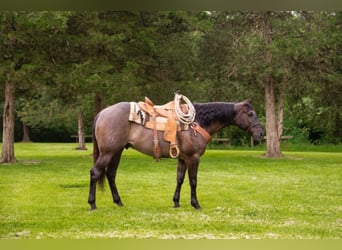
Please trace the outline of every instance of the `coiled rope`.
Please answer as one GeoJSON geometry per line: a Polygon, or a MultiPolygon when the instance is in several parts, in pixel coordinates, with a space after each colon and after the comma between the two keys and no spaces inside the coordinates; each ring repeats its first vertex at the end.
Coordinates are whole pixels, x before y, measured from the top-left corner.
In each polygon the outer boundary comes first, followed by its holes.
{"type": "Polygon", "coordinates": [[[180,94],[176,93],[174,98],[175,110],[178,120],[183,123],[188,125],[193,123],[195,119],[196,112],[194,107],[190,100],[185,96],[180,94]],[[181,108],[181,105],[182,101],[186,103],[184,104],[187,104],[188,109],[187,113],[184,113],[181,108]]]}

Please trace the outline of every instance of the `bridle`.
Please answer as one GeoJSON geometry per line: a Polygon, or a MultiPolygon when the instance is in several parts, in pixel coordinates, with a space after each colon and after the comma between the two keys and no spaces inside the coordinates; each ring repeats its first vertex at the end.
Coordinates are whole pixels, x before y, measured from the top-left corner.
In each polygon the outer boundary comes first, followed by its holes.
{"type": "Polygon", "coordinates": [[[240,110],[234,118],[235,123],[236,121],[237,116],[239,116],[243,113],[245,113],[247,115],[249,124],[245,130],[246,131],[248,132],[249,131],[253,128],[259,126],[261,127],[261,123],[259,122],[258,121],[253,123],[250,118],[250,116],[247,111],[243,110],[240,110]]]}

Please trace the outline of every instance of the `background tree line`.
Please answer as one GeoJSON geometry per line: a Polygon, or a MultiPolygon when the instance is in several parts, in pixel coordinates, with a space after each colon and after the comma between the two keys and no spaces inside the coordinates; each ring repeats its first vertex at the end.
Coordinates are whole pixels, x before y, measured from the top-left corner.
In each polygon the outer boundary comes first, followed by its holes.
{"type": "MultiPolygon", "coordinates": [[[[8,122],[15,119],[15,138],[18,142],[23,136],[27,141],[31,138],[37,141],[54,141],[67,140],[80,129],[90,133],[94,113],[106,106],[119,101],[140,100],[147,95],[156,103],[163,103],[172,99],[175,90],[179,89],[194,102],[221,101],[240,101],[251,97],[255,107],[268,132],[267,147],[271,156],[281,156],[279,141],[282,134],[292,134],[296,141],[322,143],[342,143],[341,118],[339,109],[342,105],[341,56],[341,33],[342,17],[341,12],[319,12],[299,11],[277,12],[237,12],[219,11],[187,12],[182,11],[128,12],[109,11],[101,12],[48,11],[44,12],[0,12],[1,30],[0,85],[3,93],[0,97],[0,109],[3,114],[3,137],[12,133],[14,125],[8,122]]],[[[239,132],[233,129],[234,143],[241,143],[239,132]]]]}

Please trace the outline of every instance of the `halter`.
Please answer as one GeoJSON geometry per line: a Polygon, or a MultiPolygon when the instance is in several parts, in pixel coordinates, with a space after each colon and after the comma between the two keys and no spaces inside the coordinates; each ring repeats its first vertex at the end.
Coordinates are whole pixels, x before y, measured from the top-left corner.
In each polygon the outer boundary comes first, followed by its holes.
{"type": "Polygon", "coordinates": [[[246,111],[242,110],[241,109],[235,117],[234,116],[234,120],[236,123],[236,119],[237,115],[240,115],[242,113],[246,113],[247,117],[248,115],[248,120],[249,124],[245,130],[246,131],[250,131],[250,129],[254,127],[259,126],[261,127],[261,123],[259,122],[257,122],[253,123],[250,119],[250,117],[246,111]]]}

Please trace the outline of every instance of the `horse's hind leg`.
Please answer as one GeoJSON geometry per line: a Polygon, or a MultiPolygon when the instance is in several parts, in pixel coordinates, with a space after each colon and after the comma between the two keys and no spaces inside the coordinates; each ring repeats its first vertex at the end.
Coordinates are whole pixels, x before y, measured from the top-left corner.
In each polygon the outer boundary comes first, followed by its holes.
{"type": "Polygon", "coordinates": [[[97,208],[96,205],[95,200],[96,202],[96,187],[98,179],[102,177],[101,176],[103,173],[100,171],[94,166],[90,171],[90,187],[88,199],[88,203],[90,204],[91,208],[91,210],[95,210],[97,208]]]}
{"type": "Polygon", "coordinates": [[[111,159],[111,155],[100,155],[93,167],[90,171],[90,187],[88,199],[88,203],[89,203],[91,207],[91,211],[96,209],[96,186],[98,181],[103,182],[103,179],[105,174],[106,168],[109,164],[111,159]]]}
{"type": "Polygon", "coordinates": [[[121,156],[123,149],[120,151],[115,155],[113,157],[107,169],[106,175],[111,191],[114,203],[115,203],[119,206],[123,206],[123,204],[120,197],[116,186],[115,179],[117,170],[121,157],[121,156]]]}

